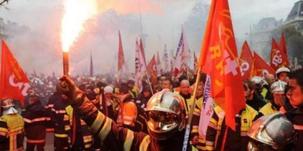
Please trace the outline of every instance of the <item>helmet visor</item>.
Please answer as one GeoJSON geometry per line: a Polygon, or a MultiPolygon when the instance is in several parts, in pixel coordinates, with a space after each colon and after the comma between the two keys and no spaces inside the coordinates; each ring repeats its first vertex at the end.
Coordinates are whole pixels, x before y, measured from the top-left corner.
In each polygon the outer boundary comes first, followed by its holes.
{"type": "Polygon", "coordinates": [[[167,132],[175,128],[180,124],[177,123],[180,123],[180,120],[177,114],[164,112],[160,111],[149,111],[148,113],[147,111],[148,119],[148,123],[147,121],[148,128],[154,132],[159,133],[167,132]]]}

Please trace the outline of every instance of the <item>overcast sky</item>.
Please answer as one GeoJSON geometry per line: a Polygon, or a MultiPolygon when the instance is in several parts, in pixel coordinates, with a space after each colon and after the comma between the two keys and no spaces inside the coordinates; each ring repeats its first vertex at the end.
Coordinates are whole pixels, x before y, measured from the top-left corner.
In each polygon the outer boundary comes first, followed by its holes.
{"type": "MultiPolygon", "coordinates": [[[[103,71],[108,72],[116,65],[117,39],[117,30],[121,30],[124,48],[126,52],[126,59],[131,60],[129,63],[132,67],[135,44],[135,39],[140,32],[140,17],[138,7],[140,1],[142,19],[143,31],[147,36],[146,43],[147,58],[151,58],[155,51],[162,51],[164,44],[167,44],[169,49],[175,50],[180,35],[181,27],[191,14],[192,9],[198,0],[119,0],[119,7],[114,8],[114,10],[106,10],[88,22],[86,32],[82,36],[74,47],[71,55],[74,72],[81,73],[87,72],[88,61],[90,52],[94,53],[95,70],[99,73],[103,71]],[[94,49],[98,46],[98,50],[94,49]]],[[[53,70],[57,73],[61,73],[61,55],[59,38],[60,24],[63,13],[63,0],[12,0],[4,7],[0,7],[0,17],[17,23],[29,27],[30,30],[25,34],[14,34],[12,38],[7,41],[20,62],[27,72],[31,72],[34,70],[51,73],[53,70]],[[36,51],[42,52],[37,55],[36,51]]],[[[261,18],[268,17],[274,17],[279,20],[285,18],[294,4],[297,0],[230,0],[230,5],[236,37],[241,38],[248,32],[250,26],[257,23],[261,18]]],[[[199,51],[200,44],[196,43],[191,43],[192,39],[201,39],[201,37],[193,37],[188,34],[190,47],[196,51],[199,51]]],[[[210,0],[199,0],[209,4],[210,0]]]]}

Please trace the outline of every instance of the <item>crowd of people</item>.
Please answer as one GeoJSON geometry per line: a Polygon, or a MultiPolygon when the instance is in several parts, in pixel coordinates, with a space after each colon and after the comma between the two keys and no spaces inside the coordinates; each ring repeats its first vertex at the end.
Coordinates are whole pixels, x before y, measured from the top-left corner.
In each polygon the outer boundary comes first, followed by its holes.
{"type": "Polygon", "coordinates": [[[53,144],[56,151],[71,150],[86,150],[113,151],[127,150],[139,151],[150,150],[155,151],[182,150],[187,121],[192,106],[194,106],[188,150],[226,150],[230,151],[253,150],[300,150],[303,146],[301,142],[303,138],[303,70],[292,71],[288,68],[282,67],[277,70],[275,75],[255,76],[250,79],[242,81],[245,92],[246,108],[235,116],[236,126],[234,130],[225,125],[225,113],[221,106],[214,104],[213,111],[205,137],[199,133],[199,127],[201,112],[204,108],[204,87],[206,75],[202,73],[198,83],[196,83],[195,74],[182,74],[177,77],[167,74],[158,75],[157,83],[143,82],[142,86],[138,87],[133,79],[118,80],[111,76],[99,76],[93,77],[83,76],[59,78],[53,75],[48,77],[35,74],[30,75],[31,87],[22,105],[16,107],[16,101],[9,98],[1,101],[0,136],[0,150],[25,150],[32,151],[36,149],[40,151],[44,150],[47,133],[53,134],[54,140],[53,144]],[[195,83],[198,87],[194,98],[193,94],[195,83]]]}

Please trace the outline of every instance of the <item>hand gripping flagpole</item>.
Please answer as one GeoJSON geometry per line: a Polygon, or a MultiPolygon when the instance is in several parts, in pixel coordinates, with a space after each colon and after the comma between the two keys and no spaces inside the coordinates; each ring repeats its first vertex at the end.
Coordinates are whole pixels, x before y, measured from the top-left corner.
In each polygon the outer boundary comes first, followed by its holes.
{"type": "Polygon", "coordinates": [[[195,83],[195,85],[193,93],[193,104],[192,104],[190,109],[189,111],[188,122],[187,122],[185,134],[183,144],[182,151],[187,151],[189,139],[191,129],[191,125],[193,116],[193,112],[196,106],[196,96],[198,85],[199,81],[200,83],[201,72],[201,68],[199,68],[198,71],[195,83]]]}

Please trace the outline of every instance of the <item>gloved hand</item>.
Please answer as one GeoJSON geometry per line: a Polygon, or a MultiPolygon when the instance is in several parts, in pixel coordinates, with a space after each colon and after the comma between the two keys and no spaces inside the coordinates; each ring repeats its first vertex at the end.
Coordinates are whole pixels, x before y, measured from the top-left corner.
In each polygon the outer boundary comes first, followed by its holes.
{"type": "Polygon", "coordinates": [[[73,104],[77,103],[77,102],[84,94],[76,85],[73,80],[69,77],[67,76],[63,76],[60,80],[58,84],[59,85],[58,87],[60,92],[68,97],[68,101],[69,100],[71,104],[73,104]]]}

